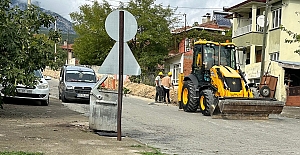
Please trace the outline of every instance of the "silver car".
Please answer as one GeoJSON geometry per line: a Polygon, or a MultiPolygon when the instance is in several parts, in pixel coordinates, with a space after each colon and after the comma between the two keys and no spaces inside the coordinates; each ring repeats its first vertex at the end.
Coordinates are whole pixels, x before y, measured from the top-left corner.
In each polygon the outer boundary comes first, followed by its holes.
{"type": "Polygon", "coordinates": [[[91,90],[96,83],[97,81],[96,75],[93,69],[83,66],[67,66],[67,65],[62,67],[60,74],[59,83],[58,90],[59,88],[59,98],[63,101],[61,102],[76,101],[89,101],[89,97],[90,93],[91,90]]]}
{"type": "MultiPolygon", "coordinates": [[[[40,80],[38,80],[36,85],[32,87],[26,86],[19,84],[16,87],[16,92],[15,96],[8,96],[11,98],[24,99],[41,101],[41,105],[46,106],[50,105],[49,104],[49,93],[50,91],[48,82],[45,80],[51,80],[51,77],[44,77],[41,71],[39,70],[35,70],[34,72],[35,76],[40,80]]],[[[2,89],[2,85],[1,87],[0,89],[2,89]]],[[[3,95],[2,93],[1,95],[3,95]]]]}

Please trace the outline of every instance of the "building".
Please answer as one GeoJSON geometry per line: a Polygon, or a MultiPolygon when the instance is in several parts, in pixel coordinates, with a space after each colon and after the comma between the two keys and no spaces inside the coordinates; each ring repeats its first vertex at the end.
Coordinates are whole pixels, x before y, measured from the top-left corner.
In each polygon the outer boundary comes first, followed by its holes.
{"type": "Polygon", "coordinates": [[[67,57],[66,64],[71,65],[78,65],[79,63],[79,61],[74,57],[73,48],[73,44],[67,44],[67,41],[64,41],[64,44],[60,47],[64,50],[67,51],[67,57]]]}
{"type": "Polygon", "coordinates": [[[233,20],[232,31],[232,41],[239,47],[246,47],[246,52],[241,54],[240,55],[240,60],[243,60],[241,64],[243,70],[245,71],[250,82],[259,83],[261,70],[261,64],[262,58],[261,58],[264,34],[263,31],[263,24],[264,14],[267,14],[267,21],[266,42],[264,68],[264,73],[274,76],[278,78],[277,85],[275,89],[275,98],[281,101],[286,101],[286,105],[295,105],[300,106],[300,55],[293,52],[299,48],[300,43],[285,43],[286,39],[291,39],[291,37],[279,27],[282,25],[289,30],[298,34],[300,33],[299,25],[300,18],[299,14],[300,0],[270,0],[268,6],[268,10],[266,10],[266,0],[246,0],[231,7],[223,9],[225,11],[233,13],[228,17],[233,20]]]}
{"type": "MultiPolygon", "coordinates": [[[[173,73],[172,77],[172,81],[176,86],[178,83],[178,78],[179,73],[184,73],[185,77],[191,73],[193,60],[193,49],[192,49],[194,41],[199,41],[196,39],[198,38],[190,38],[186,37],[180,41],[179,44],[176,44],[174,50],[169,52],[169,56],[166,60],[164,66],[166,72],[170,72],[169,71],[173,73]]],[[[181,28],[173,30],[172,33],[173,35],[182,34],[188,33],[193,30],[212,32],[224,33],[230,29],[231,27],[231,23],[229,19],[223,18],[229,14],[225,12],[220,12],[214,11],[213,14],[213,18],[211,18],[211,14],[207,13],[202,20],[202,24],[194,23],[193,26],[188,26],[181,28]]],[[[199,37],[198,39],[208,39],[206,38],[202,38],[202,36],[197,36],[199,37]]]]}

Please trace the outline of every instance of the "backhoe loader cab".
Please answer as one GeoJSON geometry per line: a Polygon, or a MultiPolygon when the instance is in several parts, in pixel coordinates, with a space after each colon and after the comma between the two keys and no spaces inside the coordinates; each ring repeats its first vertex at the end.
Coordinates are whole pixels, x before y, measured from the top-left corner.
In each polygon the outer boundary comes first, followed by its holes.
{"type": "Polygon", "coordinates": [[[203,40],[200,40],[194,43],[194,47],[192,71],[191,74],[185,77],[181,73],[179,78],[178,93],[179,108],[187,112],[195,112],[199,108],[203,115],[207,115],[220,114],[226,117],[230,115],[241,116],[253,116],[263,118],[267,118],[269,114],[276,114],[281,113],[284,103],[272,99],[271,100],[258,98],[254,99],[252,91],[248,87],[247,82],[242,72],[237,64],[235,45],[232,43],[220,43],[203,40]]]}
{"type": "Polygon", "coordinates": [[[203,79],[202,77],[197,80],[201,81],[205,81],[209,82],[210,80],[209,78],[210,70],[213,66],[220,65],[227,66],[236,70],[237,69],[236,62],[235,47],[233,43],[223,43],[222,42],[221,47],[219,43],[206,41],[199,41],[195,43],[194,48],[194,59],[192,69],[192,73],[195,75],[202,75],[199,73],[204,73],[203,79]]]}

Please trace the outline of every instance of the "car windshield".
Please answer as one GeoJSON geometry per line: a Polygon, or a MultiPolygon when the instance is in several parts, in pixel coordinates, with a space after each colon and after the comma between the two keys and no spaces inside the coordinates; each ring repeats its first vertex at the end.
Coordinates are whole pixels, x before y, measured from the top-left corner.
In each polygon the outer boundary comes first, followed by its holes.
{"type": "Polygon", "coordinates": [[[42,78],[43,76],[40,70],[34,70],[34,75],[39,78],[42,78]]]}
{"type": "Polygon", "coordinates": [[[96,77],[94,72],[82,71],[67,71],[66,76],[66,81],[69,82],[96,82],[96,77]]]}

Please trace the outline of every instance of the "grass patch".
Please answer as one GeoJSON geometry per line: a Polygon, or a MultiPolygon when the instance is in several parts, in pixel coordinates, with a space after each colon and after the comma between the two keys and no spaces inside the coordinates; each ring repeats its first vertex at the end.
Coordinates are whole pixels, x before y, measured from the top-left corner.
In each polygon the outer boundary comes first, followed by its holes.
{"type": "Polygon", "coordinates": [[[32,153],[20,151],[16,152],[15,151],[11,152],[0,152],[0,155],[45,155],[42,153],[32,153]]]}
{"type": "Polygon", "coordinates": [[[154,150],[150,152],[142,152],[139,154],[146,155],[168,155],[163,153],[162,153],[156,148],[148,146],[150,148],[154,150]]]}
{"type": "Polygon", "coordinates": [[[158,151],[155,152],[143,152],[140,154],[145,155],[167,155],[158,151]]]}
{"type": "Polygon", "coordinates": [[[131,147],[142,147],[142,145],[131,145],[131,147]]]}

